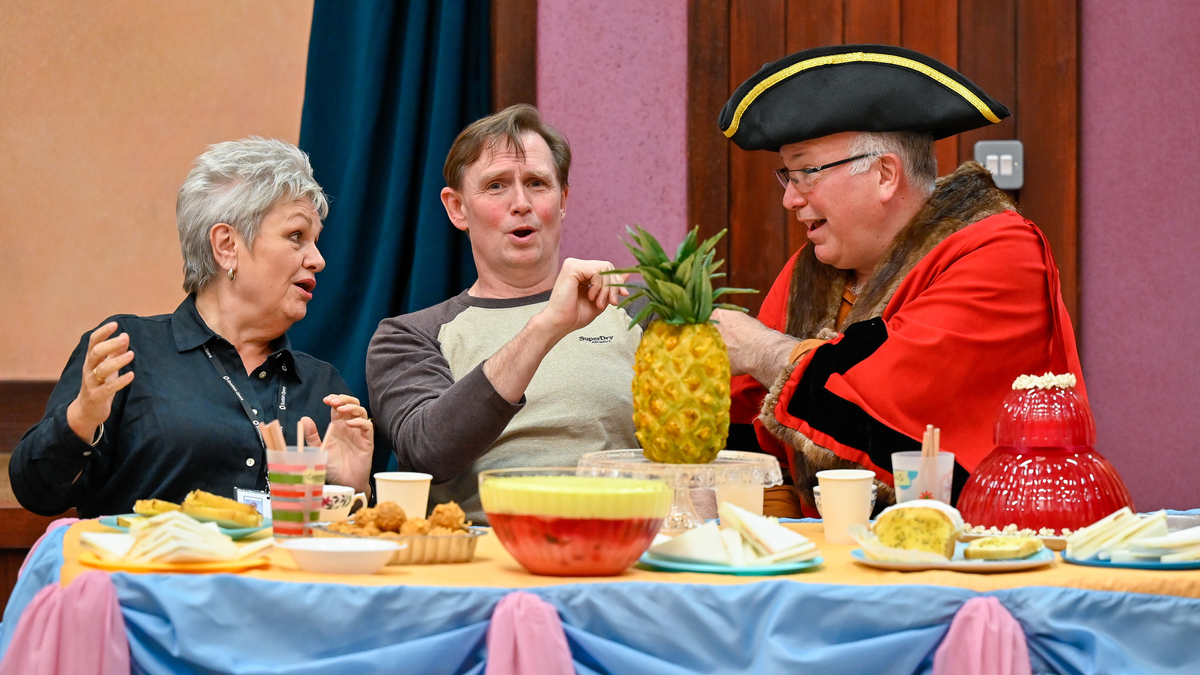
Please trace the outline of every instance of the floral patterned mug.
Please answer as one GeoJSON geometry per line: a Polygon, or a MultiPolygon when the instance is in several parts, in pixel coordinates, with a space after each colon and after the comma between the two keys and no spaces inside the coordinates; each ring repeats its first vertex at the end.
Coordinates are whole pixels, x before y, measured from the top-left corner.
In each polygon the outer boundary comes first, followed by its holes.
{"type": "Polygon", "coordinates": [[[329,522],[346,520],[352,511],[366,505],[366,496],[362,493],[356,493],[352,487],[337,485],[324,485],[320,516],[320,522],[329,522]]]}

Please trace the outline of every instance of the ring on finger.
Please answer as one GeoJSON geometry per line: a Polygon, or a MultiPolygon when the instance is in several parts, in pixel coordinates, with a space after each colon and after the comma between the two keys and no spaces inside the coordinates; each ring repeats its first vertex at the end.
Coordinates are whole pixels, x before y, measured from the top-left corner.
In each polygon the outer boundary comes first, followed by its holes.
{"type": "Polygon", "coordinates": [[[98,367],[93,369],[93,374],[95,378],[99,384],[103,384],[106,380],[101,376],[99,375],[98,371],[98,367]]]}

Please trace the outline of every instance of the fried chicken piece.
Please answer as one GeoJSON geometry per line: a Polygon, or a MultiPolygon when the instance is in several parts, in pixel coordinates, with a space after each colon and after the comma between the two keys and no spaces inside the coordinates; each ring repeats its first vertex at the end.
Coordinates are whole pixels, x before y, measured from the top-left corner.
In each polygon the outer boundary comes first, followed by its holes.
{"type": "Polygon", "coordinates": [[[360,536],[377,536],[381,534],[382,530],[373,522],[371,522],[361,529],[360,536]]]}
{"type": "Polygon", "coordinates": [[[457,503],[452,501],[447,503],[437,505],[430,516],[429,521],[433,527],[437,527],[452,530],[466,530],[465,513],[457,503]]]}
{"type": "Polygon", "coordinates": [[[374,521],[376,516],[377,507],[364,507],[357,511],[354,516],[354,521],[357,526],[364,527],[374,521]]]}
{"type": "Polygon", "coordinates": [[[464,536],[469,533],[465,530],[458,530],[435,526],[430,529],[429,536],[464,536]]]}
{"type": "Polygon", "coordinates": [[[430,522],[422,518],[411,518],[404,522],[400,530],[400,534],[405,535],[426,535],[430,533],[430,522]]]}
{"type": "Polygon", "coordinates": [[[385,531],[380,533],[379,538],[382,539],[394,540],[395,539],[400,539],[404,536],[396,532],[389,531],[385,531]]]}
{"type": "Polygon", "coordinates": [[[330,531],[343,534],[354,534],[358,528],[353,524],[348,521],[336,521],[328,525],[327,528],[330,531]]]}
{"type": "Polygon", "coordinates": [[[388,501],[377,504],[374,511],[374,524],[382,531],[389,532],[399,532],[406,520],[406,514],[398,504],[388,501]]]}

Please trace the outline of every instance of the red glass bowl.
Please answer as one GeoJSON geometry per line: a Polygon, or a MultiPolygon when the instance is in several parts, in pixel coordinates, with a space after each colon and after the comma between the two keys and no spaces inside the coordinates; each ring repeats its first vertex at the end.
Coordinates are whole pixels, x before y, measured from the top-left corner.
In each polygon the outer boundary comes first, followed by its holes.
{"type": "Polygon", "coordinates": [[[562,518],[533,515],[488,514],[489,523],[505,548],[520,564],[533,574],[556,576],[614,576],[629,568],[650,545],[661,526],[663,518],[635,518],[615,520],[603,519],[562,518]]]}
{"type": "Polygon", "coordinates": [[[558,576],[610,576],[622,573],[650,546],[670,508],[673,492],[665,482],[617,475],[590,475],[588,470],[548,467],[488,470],[479,474],[481,503],[490,524],[501,543],[520,564],[534,574],[558,576]]]}
{"type": "Polygon", "coordinates": [[[1025,447],[999,446],[978,465],[960,495],[957,505],[965,521],[973,525],[1002,528],[1010,524],[1037,531],[1043,528],[1076,530],[1091,524],[1126,505],[1132,507],[1131,498],[1123,482],[1110,463],[1089,446],[1053,447],[1025,447]]]}

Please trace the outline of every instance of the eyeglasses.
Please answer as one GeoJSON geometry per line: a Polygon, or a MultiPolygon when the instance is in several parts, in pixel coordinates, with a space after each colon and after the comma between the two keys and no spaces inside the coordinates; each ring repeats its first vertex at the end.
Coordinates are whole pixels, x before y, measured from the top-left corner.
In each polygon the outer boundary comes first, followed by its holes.
{"type": "Polygon", "coordinates": [[[799,191],[804,192],[810,191],[814,186],[814,175],[825,170],[860,159],[874,156],[868,153],[840,160],[816,167],[797,169],[780,168],[774,172],[781,184],[786,189],[790,184],[799,191]]]}

